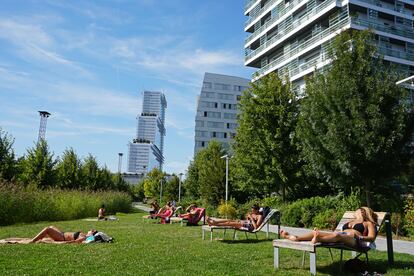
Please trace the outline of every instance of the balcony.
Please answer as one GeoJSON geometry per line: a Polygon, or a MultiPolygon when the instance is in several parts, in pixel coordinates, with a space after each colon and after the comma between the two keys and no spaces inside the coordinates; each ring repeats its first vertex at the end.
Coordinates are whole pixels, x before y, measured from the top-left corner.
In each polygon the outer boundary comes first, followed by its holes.
{"type": "Polygon", "coordinates": [[[245,11],[248,11],[254,4],[258,2],[258,0],[246,0],[245,3],[245,11]]]}
{"type": "MultiPolygon", "coordinates": [[[[323,47],[321,54],[316,57],[306,62],[299,64],[297,59],[292,61],[278,70],[279,77],[283,78],[287,75],[291,81],[298,78],[297,76],[310,68],[315,67],[320,68],[329,62],[330,58],[327,54],[328,48],[332,46],[330,42],[323,47]]],[[[378,54],[394,58],[404,59],[409,61],[414,62],[414,53],[387,48],[381,45],[374,44],[377,48],[378,54]]],[[[263,67],[262,69],[253,74],[252,78],[254,82],[265,75],[265,71],[263,67]]],[[[389,60],[389,58],[385,57],[384,60],[389,60]]]]}
{"type": "Polygon", "coordinates": [[[400,16],[409,16],[411,20],[412,19],[414,15],[414,11],[411,11],[407,10],[403,7],[398,7],[394,5],[378,0],[351,0],[350,3],[358,4],[358,2],[366,3],[375,6],[379,8],[378,11],[386,10],[392,11],[395,12],[390,14],[397,14],[400,16]]]}
{"type": "Polygon", "coordinates": [[[279,30],[278,34],[277,34],[253,51],[249,53],[246,53],[245,60],[245,64],[250,63],[255,58],[257,58],[262,51],[277,41],[281,40],[282,38],[286,38],[305,26],[306,26],[305,22],[310,20],[316,16],[321,16],[329,10],[337,5],[337,0],[326,0],[319,5],[315,7],[304,16],[288,25],[285,29],[279,30]],[[332,5],[332,7],[329,6],[332,5]]]}
{"type": "Polygon", "coordinates": [[[246,23],[245,24],[245,28],[250,25],[253,21],[262,16],[265,12],[270,7],[279,1],[281,0],[270,0],[269,2],[265,4],[265,6],[260,9],[254,16],[250,17],[246,23]]]}
{"type": "Polygon", "coordinates": [[[274,71],[280,66],[287,60],[293,57],[303,51],[304,52],[308,51],[321,44],[325,41],[331,37],[335,36],[335,33],[350,23],[350,21],[345,12],[343,14],[334,21],[333,21],[331,26],[317,34],[313,34],[311,38],[306,41],[301,43],[296,47],[291,50],[280,57],[272,61],[268,64],[257,71],[257,74],[261,76],[265,74],[268,71],[274,71]]]}
{"type": "Polygon", "coordinates": [[[352,24],[353,24],[366,28],[370,28],[376,31],[380,31],[386,33],[392,34],[398,36],[407,38],[414,39],[414,30],[405,30],[401,28],[399,28],[395,26],[386,26],[383,24],[378,22],[378,21],[374,22],[369,20],[357,18],[352,18],[352,24]]]}
{"type": "Polygon", "coordinates": [[[249,36],[246,38],[245,43],[246,45],[253,40],[258,37],[259,37],[262,32],[270,26],[277,21],[283,16],[294,9],[295,8],[301,6],[298,4],[304,4],[308,1],[299,0],[295,0],[290,3],[290,5],[286,6],[282,9],[277,12],[277,14],[268,21],[262,26],[249,36]]]}

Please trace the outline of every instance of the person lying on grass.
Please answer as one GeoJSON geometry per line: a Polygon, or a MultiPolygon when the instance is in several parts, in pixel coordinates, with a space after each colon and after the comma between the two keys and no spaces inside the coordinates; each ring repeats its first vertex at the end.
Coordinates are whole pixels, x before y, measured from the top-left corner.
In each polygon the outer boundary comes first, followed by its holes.
{"type": "Polygon", "coordinates": [[[360,207],[355,212],[355,219],[348,222],[343,225],[342,232],[334,232],[330,233],[322,232],[315,228],[313,232],[299,236],[291,235],[287,232],[281,229],[281,236],[292,241],[310,241],[314,244],[319,242],[326,243],[342,243],[347,246],[355,248],[358,247],[365,247],[364,242],[372,242],[375,240],[376,234],[377,216],[370,207],[360,207]]]}
{"type": "Polygon", "coordinates": [[[34,243],[43,239],[44,238],[48,237],[52,239],[54,241],[70,243],[81,243],[85,241],[89,236],[93,236],[97,231],[93,229],[92,229],[85,234],[84,233],[80,231],[74,232],[64,232],[53,226],[50,226],[45,228],[31,240],[31,243],[34,243]]]}
{"type": "Polygon", "coordinates": [[[207,222],[209,226],[228,226],[243,230],[247,230],[251,232],[260,227],[263,222],[264,218],[262,214],[259,211],[260,209],[258,205],[253,205],[251,211],[251,213],[246,214],[246,220],[235,220],[219,219],[207,218],[207,222]]]}

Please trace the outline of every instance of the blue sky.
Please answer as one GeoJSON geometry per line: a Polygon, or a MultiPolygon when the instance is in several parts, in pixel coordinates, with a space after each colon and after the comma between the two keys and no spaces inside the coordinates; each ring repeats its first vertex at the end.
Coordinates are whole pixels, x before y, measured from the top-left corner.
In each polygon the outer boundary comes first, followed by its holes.
{"type": "Polygon", "coordinates": [[[84,157],[89,153],[96,156],[101,165],[107,165],[110,170],[117,171],[118,152],[124,152],[123,172],[126,168],[127,144],[134,136],[136,131],[136,116],[141,110],[141,91],[146,90],[163,91],[166,95],[168,106],[166,115],[165,170],[170,173],[184,172],[193,156],[196,97],[200,92],[204,72],[220,73],[250,78],[252,70],[243,66],[244,17],[243,12],[244,0],[155,0],[69,1],[1,0],[0,8],[0,126],[15,138],[14,148],[18,156],[24,155],[28,147],[32,147],[37,139],[39,124],[38,110],[46,110],[52,113],[47,125],[46,138],[56,157],[61,155],[66,148],[73,147],[80,157],[84,157]]]}

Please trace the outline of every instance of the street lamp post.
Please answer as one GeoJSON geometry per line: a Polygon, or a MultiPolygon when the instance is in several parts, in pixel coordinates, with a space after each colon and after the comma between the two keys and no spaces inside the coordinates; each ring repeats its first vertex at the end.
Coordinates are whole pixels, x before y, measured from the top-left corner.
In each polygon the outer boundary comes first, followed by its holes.
{"type": "Polygon", "coordinates": [[[226,188],[225,197],[225,202],[227,206],[228,194],[228,171],[229,159],[229,155],[227,154],[225,155],[219,158],[221,158],[221,159],[225,158],[226,160],[226,175],[225,190],[226,188]]]}
{"type": "Polygon", "coordinates": [[[178,201],[180,204],[181,196],[181,187],[182,177],[183,173],[179,173],[179,177],[180,175],[179,180],[179,190],[178,197],[178,201]]]}
{"type": "Polygon", "coordinates": [[[162,194],[163,182],[163,178],[161,178],[160,181],[160,205],[162,201],[162,194]]]}

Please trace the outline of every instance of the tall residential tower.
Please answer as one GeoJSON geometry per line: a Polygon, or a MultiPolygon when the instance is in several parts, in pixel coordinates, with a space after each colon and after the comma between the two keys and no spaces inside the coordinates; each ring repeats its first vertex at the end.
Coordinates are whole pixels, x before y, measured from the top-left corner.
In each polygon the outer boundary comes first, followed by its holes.
{"type": "Polygon", "coordinates": [[[369,28],[375,33],[375,43],[378,47],[379,53],[383,55],[385,61],[396,65],[403,75],[412,75],[414,71],[414,31],[413,27],[414,13],[414,0],[408,0],[286,0],[247,0],[245,7],[245,15],[249,17],[245,25],[245,30],[248,34],[245,44],[245,65],[257,68],[253,76],[253,81],[271,72],[275,72],[282,76],[288,75],[293,84],[300,92],[304,87],[304,76],[310,73],[316,68],[320,68],[329,63],[327,49],[335,36],[346,29],[364,30],[369,28]]]}
{"type": "Polygon", "coordinates": [[[202,87],[200,95],[197,101],[197,112],[195,120],[195,143],[194,154],[206,146],[210,140],[215,139],[222,143],[224,147],[228,147],[229,143],[236,134],[238,105],[242,91],[248,87],[249,81],[250,80],[238,77],[209,73],[205,73],[202,87]]]}
{"type": "Polygon", "coordinates": [[[163,149],[164,151],[164,138],[166,134],[165,123],[165,110],[167,107],[167,103],[164,94],[160,92],[144,91],[143,94],[143,101],[142,112],[137,118],[138,123],[137,128],[136,138],[128,144],[128,172],[130,173],[145,174],[154,168],[157,168],[161,170],[164,162],[163,149]]]}

